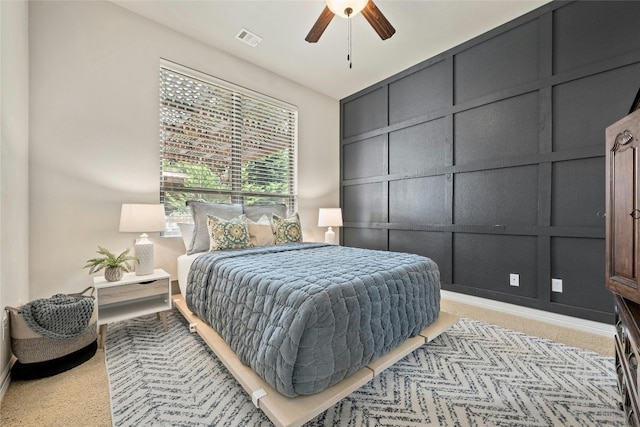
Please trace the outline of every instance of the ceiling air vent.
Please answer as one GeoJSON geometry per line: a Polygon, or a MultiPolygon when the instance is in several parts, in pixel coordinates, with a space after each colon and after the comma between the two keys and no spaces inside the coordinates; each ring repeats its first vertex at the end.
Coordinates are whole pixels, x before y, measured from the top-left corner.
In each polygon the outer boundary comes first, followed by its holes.
{"type": "Polygon", "coordinates": [[[257,46],[262,40],[262,38],[246,29],[242,28],[240,32],[235,36],[236,38],[253,47],[257,46]]]}

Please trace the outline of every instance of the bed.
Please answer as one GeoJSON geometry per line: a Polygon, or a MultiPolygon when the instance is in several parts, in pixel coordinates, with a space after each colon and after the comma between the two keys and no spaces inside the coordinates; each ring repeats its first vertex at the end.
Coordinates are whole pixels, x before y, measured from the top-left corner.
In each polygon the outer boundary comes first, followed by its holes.
{"type": "Polygon", "coordinates": [[[440,287],[438,267],[431,259],[417,255],[362,249],[315,243],[292,242],[283,244],[182,255],[178,260],[178,274],[181,296],[175,299],[176,305],[249,393],[255,404],[263,410],[276,425],[301,425],[368,381],[381,371],[448,328],[458,319],[440,311],[440,287]]]}

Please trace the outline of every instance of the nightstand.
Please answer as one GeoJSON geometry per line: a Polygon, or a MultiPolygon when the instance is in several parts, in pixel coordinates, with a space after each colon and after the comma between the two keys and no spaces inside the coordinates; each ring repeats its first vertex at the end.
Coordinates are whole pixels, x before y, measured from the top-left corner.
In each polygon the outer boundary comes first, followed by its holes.
{"type": "Polygon", "coordinates": [[[155,269],[151,275],[136,276],[134,272],[125,274],[122,279],[116,282],[109,282],[102,276],[94,277],[94,287],[96,294],[97,316],[97,324],[99,328],[99,347],[103,349],[108,323],[124,320],[148,314],[156,313],[162,321],[165,332],[167,331],[166,311],[172,308],[170,275],[162,269],[155,269]]]}

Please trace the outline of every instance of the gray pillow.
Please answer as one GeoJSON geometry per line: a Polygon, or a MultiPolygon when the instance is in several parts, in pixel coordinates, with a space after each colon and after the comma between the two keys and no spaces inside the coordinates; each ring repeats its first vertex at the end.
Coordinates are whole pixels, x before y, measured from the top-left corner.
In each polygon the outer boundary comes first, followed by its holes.
{"type": "Polygon", "coordinates": [[[187,249],[187,254],[191,254],[199,252],[205,252],[209,250],[210,244],[207,223],[207,216],[212,215],[226,220],[230,220],[243,214],[242,205],[238,204],[221,204],[190,200],[185,203],[191,208],[194,221],[194,226],[193,237],[191,243],[187,249]]]}
{"type": "Polygon", "coordinates": [[[286,217],[287,213],[287,209],[286,205],[282,204],[257,204],[255,205],[243,205],[243,212],[247,218],[254,222],[258,222],[262,215],[266,215],[270,221],[274,213],[282,217],[286,217]]]}

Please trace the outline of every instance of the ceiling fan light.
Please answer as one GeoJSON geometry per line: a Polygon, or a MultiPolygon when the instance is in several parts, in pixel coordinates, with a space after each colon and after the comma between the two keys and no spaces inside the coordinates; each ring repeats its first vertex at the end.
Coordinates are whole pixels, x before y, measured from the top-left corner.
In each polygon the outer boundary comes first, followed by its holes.
{"type": "Polygon", "coordinates": [[[351,17],[355,15],[361,11],[365,7],[369,0],[326,0],[327,5],[332,12],[337,16],[344,18],[350,17],[344,11],[348,8],[352,9],[351,17]]]}

